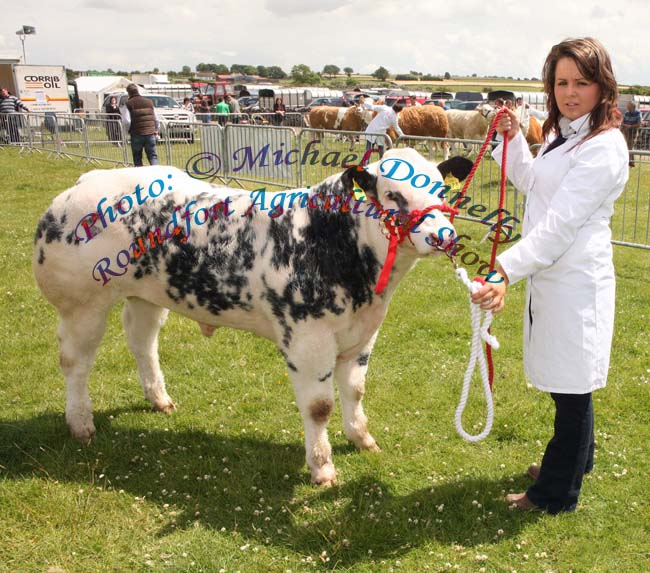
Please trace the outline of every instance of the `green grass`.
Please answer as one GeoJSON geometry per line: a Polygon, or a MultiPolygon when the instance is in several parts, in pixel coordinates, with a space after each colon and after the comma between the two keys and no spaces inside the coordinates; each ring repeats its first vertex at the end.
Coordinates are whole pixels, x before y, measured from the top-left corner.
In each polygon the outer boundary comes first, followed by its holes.
{"type": "MultiPolygon", "coordinates": [[[[93,572],[172,571],[176,572],[439,571],[540,573],[647,571],[650,560],[650,505],[647,494],[650,389],[650,357],[646,332],[650,312],[649,259],[647,251],[614,247],[618,286],[616,330],[608,388],[595,393],[597,444],[595,471],[586,478],[578,512],[569,515],[521,514],[506,509],[503,493],[526,488],[525,467],[539,458],[553,426],[551,399],[526,385],[521,366],[522,284],[511,288],[506,309],[493,324],[503,348],[496,353],[496,418],[491,436],[481,444],[468,444],[456,436],[452,421],[468,356],[470,331],[466,295],[444,259],[422,261],[397,290],[371,359],[365,403],[371,430],[384,450],[378,454],[357,453],[345,440],[338,411],[329,426],[340,485],[327,491],[311,485],[304,461],[302,426],[283,361],[273,345],[244,332],[219,329],[211,340],[202,337],[196,324],[178,315],[171,316],[160,337],[161,360],[170,393],[180,409],[170,417],[152,413],[140,390],[133,358],[128,354],[116,307],[90,379],[98,437],[85,449],[69,438],[63,415],[66,389],[58,365],[55,312],[37,290],[30,267],[35,223],[57,193],[72,185],[88,165],[0,148],[1,201],[0,240],[3,275],[0,293],[1,330],[0,437],[0,572],[93,572]]],[[[466,414],[467,427],[481,424],[485,412],[476,386],[466,414]]],[[[473,237],[480,233],[473,223],[459,225],[473,237]]],[[[485,259],[488,242],[476,246],[485,259]]]]}

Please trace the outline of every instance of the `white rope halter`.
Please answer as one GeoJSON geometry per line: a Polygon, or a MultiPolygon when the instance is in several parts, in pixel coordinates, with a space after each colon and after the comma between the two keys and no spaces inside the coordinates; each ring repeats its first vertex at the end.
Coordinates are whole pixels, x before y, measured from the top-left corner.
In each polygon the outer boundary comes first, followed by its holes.
{"type": "Polygon", "coordinates": [[[499,349],[499,343],[495,336],[488,333],[493,316],[492,311],[485,311],[485,320],[481,325],[481,310],[479,305],[471,302],[471,294],[479,290],[482,286],[481,282],[469,280],[466,270],[460,267],[456,269],[456,274],[469,290],[472,331],[471,356],[465,375],[461,396],[455,415],[455,424],[458,434],[466,440],[472,442],[477,442],[488,436],[491,430],[494,414],[492,394],[489,383],[489,376],[485,357],[481,342],[481,338],[495,350],[499,349]],[[462,423],[462,417],[468,398],[472,375],[478,358],[487,410],[485,427],[482,432],[476,435],[470,435],[464,429],[462,423]]]}

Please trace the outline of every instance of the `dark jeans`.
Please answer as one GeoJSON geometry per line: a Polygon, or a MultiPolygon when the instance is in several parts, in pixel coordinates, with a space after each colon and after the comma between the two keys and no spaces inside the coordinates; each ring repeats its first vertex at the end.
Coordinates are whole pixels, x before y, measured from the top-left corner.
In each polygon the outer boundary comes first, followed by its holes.
{"type": "Polygon", "coordinates": [[[143,166],[142,154],[144,147],[150,165],[159,165],[156,149],[156,135],[131,135],[131,146],[133,154],[134,166],[143,166]]]}
{"type": "Polygon", "coordinates": [[[592,394],[562,394],[550,393],[556,407],[554,434],[547,446],[542,462],[538,479],[526,492],[529,499],[537,506],[553,514],[565,511],[572,511],[576,508],[584,474],[592,470],[594,461],[594,422],[592,394]]]}

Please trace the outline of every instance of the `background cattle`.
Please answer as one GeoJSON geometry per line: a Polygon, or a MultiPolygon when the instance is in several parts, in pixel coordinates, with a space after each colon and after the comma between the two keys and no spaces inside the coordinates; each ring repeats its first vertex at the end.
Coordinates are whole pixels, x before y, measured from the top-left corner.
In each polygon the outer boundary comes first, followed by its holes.
{"type": "MultiPolygon", "coordinates": [[[[409,106],[404,108],[398,115],[398,122],[405,135],[428,137],[438,137],[443,138],[448,137],[449,129],[449,124],[444,110],[438,106],[434,105],[426,105],[424,106],[409,106]]],[[[449,146],[447,142],[443,142],[441,145],[445,161],[449,156],[449,146]]],[[[397,133],[390,127],[386,132],[394,141],[397,137],[397,133]]],[[[435,147],[431,142],[427,142],[431,156],[435,147]]]]}
{"type": "Polygon", "coordinates": [[[439,211],[425,217],[399,249],[387,287],[380,296],[373,291],[389,247],[382,230],[385,212],[359,200],[342,208],[356,184],[388,210],[403,216],[441,201],[438,193],[430,193],[422,184],[426,177],[435,189],[448,171],[464,180],[472,164],[458,157],[436,167],[411,149],[389,150],[382,161],[408,161],[418,177],[418,187],[380,174],[394,174],[397,164],[380,172],[378,163],[332,176],[311,189],[300,189],[288,195],[297,204],[279,213],[260,190],[255,195],[194,180],[179,170],[165,166],[93,171],[82,176],[74,187],[56,197],[38,224],[32,263],[38,287],[59,312],[60,365],[67,385],[66,420],[74,437],[89,442],[95,431],[87,380],[112,307],[124,300],[122,316],[129,349],[135,358],[144,394],[156,410],[167,412],[174,409],[159,362],[157,337],[170,309],[198,322],[207,335],[220,325],[249,330],[276,343],[285,360],[304,424],[306,457],[314,483],[328,485],[337,480],[326,426],[334,406],[333,379],[338,385],[346,436],[360,449],[378,450],[362,407],[368,361],[393,292],[419,258],[434,253],[443,229],[447,229],[446,241],[452,240],[453,227],[439,211]],[[77,224],[97,209],[101,210],[101,219],[91,217],[88,230],[77,224]],[[365,215],[354,212],[365,205],[365,215]]]}
{"type": "MultiPolygon", "coordinates": [[[[487,134],[489,128],[496,114],[496,110],[488,104],[480,104],[474,111],[452,109],[445,111],[449,122],[449,137],[456,139],[463,139],[484,140],[487,134]]],[[[471,144],[463,143],[467,154],[471,151],[471,144]]],[[[455,144],[452,144],[452,150],[455,150],[455,144]]]]}
{"type": "MultiPolygon", "coordinates": [[[[314,129],[352,131],[360,132],[365,130],[372,117],[372,112],[359,105],[348,107],[319,106],[312,109],[306,119],[307,125],[314,129]]],[[[350,148],[352,151],[354,144],[355,136],[349,135],[344,136],[351,144],[350,148]]]]}
{"type": "Polygon", "coordinates": [[[530,146],[540,144],[543,142],[542,131],[542,125],[539,120],[532,116],[529,116],[527,129],[524,134],[529,145],[530,146]]]}

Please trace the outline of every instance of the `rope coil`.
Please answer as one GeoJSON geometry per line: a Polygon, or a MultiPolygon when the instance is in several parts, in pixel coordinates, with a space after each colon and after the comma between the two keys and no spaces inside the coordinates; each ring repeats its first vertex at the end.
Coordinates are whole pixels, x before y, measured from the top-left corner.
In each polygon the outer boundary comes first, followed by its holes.
{"type": "MultiPolygon", "coordinates": [[[[460,400],[455,415],[455,424],[458,434],[466,440],[472,442],[477,442],[488,436],[492,427],[494,412],[492,390],[494,375],[494,370],[492,356],[492,349],[498,350],[499,344],[495,336],[491,335],[489,331],[493,316],[492,311],[485,311],[485,319],[481,325],[481,310],[479,305],[471,303],[471,294],[479,290],[482,285],[480,281],[470,281],[466,271],[461,268],[456,268],[456,275],[466,286],[469,292],[472,329],[472,339],[470,360],[466,371],[460,400]],[[471,435],[465,431],[462,425],[462,416],[468,399],[472,376],[477,360],[480,369],[487,409],[485,429],[477,435],[471,435]],[[482,349],[481,339],[485,342],[487,361],[482,349]]],[[[506,183],[506,170],[508,139],[507,131],[504,136],[499,192],[499,208],[497,212],[497,220],[491,252],[489,271],[493,271],[495,267],[496,257],[502,225],[506,183]]],[[[507,111],[502,109],[497,112],[466,181],[454,206],[456,209],[462,200],[489,145],[499,120],[507,111]]],[[[450,222],[454,221],[455,213],[451,213],[450,222]]]]}
{"type": "Polygon", "coordinates": [[[466,440],[472,442],[478,442],[489,435],[493,423],[494,409],[488,367],[481,343],[481,339],[488,345],[496,350],[500,347],[496,337],[490,334],[489,330],[493,315],[491,311],[484,311],[485,318],[482,322],[481,310],[479,305],[471,302],[471,294],[479,290],[482,285],[479,281],[469,281],[466,269],[458,268],[455,275],[463,282],[468,289],[471,315],[472,333],[471,351],[470,360],[465,373],[461,396],[455,415],[455,424],[458,434],[466,440]],[[487,410],[485,427],[482,432],[476,435],[471,435],[464,430],[462,423],[462,416],[468,400],[472,375],[478,360],[487,410]]]}

